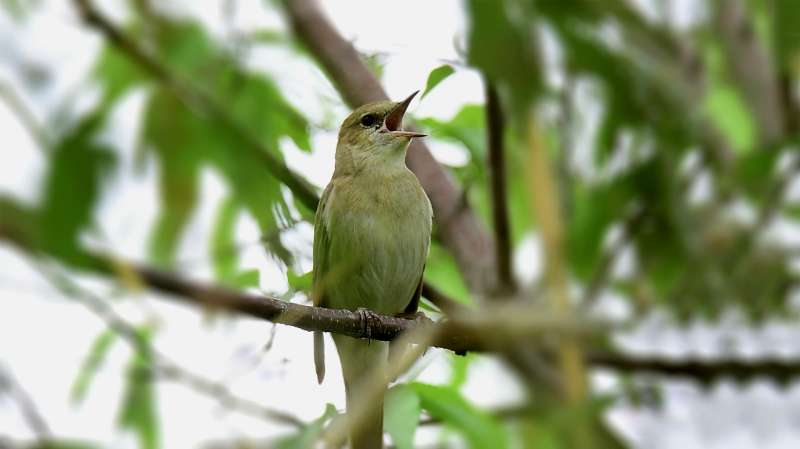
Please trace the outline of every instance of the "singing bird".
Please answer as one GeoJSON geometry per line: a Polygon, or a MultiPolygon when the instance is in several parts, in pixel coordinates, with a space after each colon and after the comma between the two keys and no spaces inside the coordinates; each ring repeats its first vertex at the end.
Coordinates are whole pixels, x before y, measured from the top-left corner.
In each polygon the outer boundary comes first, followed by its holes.
{"type": "MultiPolygon", "coordinates": [[[[331,308],[367,311],[387,315],[412,314],[416,312],[421,290],[423,273],[429,249],[432,223],[432,211],[430,202],[416,177],[405,165],[406,152],[412,138],[425,136],[419,133],[402,130],[402,119],[416,92],[401,102],[384,101],[363,105],[351,113],[341,125],[335,156],[335,170],[316,210],[313,255],[313,278],[312,297],[314,305],[331,308]]],[[[387,342],[353,338],[334,334],[333,338],[341,361],[348,410],[360,398],[359,389],[369,381],[370,376],[386,376],[389,350],[387,342]]],[[[369,404],[373,412],[350,429],[351,449],[378,449],[382,447],[383,423],[383,405],[382,398],[379,404],[369,404]]],[[[314,339],[316,372],[320,383],[324,377],[324,351],[322,333],[316,333],[314,339]]]]}

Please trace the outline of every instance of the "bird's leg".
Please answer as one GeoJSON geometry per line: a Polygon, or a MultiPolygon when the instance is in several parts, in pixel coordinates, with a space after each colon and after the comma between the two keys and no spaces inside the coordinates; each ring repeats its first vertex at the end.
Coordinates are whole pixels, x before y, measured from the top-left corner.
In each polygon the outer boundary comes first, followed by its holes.
{"type": "Polygon", "coordinates": [[[361,330],[366,339],[371,340],[372,327],[376,324],[380,324],[380,319],[378,315],[371,310],[366,308],[358,308],[356,311],[359,315],[361,319],[361,330]]]}

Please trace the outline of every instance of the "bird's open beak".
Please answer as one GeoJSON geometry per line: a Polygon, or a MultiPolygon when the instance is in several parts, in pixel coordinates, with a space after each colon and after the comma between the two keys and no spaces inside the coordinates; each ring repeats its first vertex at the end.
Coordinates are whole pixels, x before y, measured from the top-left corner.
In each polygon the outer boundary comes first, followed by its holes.
{"type": "Polygon", "coordinates": [[[402,137],[407,137],[411,138],[416,137],[425,137],[426,134],[410,131],[405,131],[401,129],[402,125],[402,120],[409,104],[420,91],[416,91],[404,100],[396,105],[387,115],[384,120],[384,125],[381,131],[384,132],[390,132],[393,136],[402,137]]]}

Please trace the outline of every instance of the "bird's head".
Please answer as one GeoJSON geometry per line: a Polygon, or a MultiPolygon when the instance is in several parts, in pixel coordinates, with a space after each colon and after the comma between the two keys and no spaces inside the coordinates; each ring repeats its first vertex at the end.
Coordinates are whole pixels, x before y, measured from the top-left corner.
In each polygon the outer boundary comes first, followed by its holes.
{"type": "Polygon", "coordinates": [[[415,137],[424,137],[425,134],[402,130],[402,120],[409,104],[418,92],[415,92],[401,102],[383,101],[362,105],[351,113],[344,121],[341,126],[338,139],[336,162],[337,170],[357,171],[372,164],[390,164],[403,163],[406,149],[411,139],[415,137]]]}

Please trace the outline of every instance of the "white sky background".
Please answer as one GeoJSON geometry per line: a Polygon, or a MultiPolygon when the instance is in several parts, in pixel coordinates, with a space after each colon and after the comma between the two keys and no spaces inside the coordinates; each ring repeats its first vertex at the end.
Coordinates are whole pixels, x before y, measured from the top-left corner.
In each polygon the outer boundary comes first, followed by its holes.
{"type": "MultiPolygon", "coordinates": [[[[56,436],[98,440],[114,447],[135,447],[135,440],[114,430],[130,350],[121,342],[116,343],[97,376],[84,403],[78,407],[69,404],[69,388],[92,341],[106,326],[87,310],[60,297],[13,250],[0,245],[0,363],[28,390],[56,436]]],[[[324,385],[317,386],[311,359],[311,334],[280,326],[272,350],[262,352],[272,326],[252,320],[219,318],[210,321],[195,310],[141,295],[116,302],[117,310],[136,324],[156,315],[160,326],[156,346],[188,369],[223,382],[240,395],[309,420],[317,417],[329,401],[342,408],[344,399],[335,351],[327,350],[329,370],[324,385]]],[[[640,448],[794,448],[800,436],[800,388],[778,390],[764,382],[742,388],[725,382],[706,392],[687,382],[666,383],[664,409],[657,411],[620,405],[611,412],[609,420],[640,448]]],[[[385,53],[384,85],[393,99],[422,88],[429,71],[446,60],[459,59],[453,43],[463,40],[465,20],[458,0],[404,2],[340,0],[324,3],[335,24],[361,51],[385,53]]],[[[102,41],[80,24],[66,0],[50,0],[25,23],[17,24],[0,14],[0,81],[15,87],[41,123],[59,107],[79,112],[93,103],[97,92],[68,100],[79,89],[102,41]],[[43,66],[51,78],[44,89],[26,85],[19,67],[43,66]]],[[[113,247],[116,252],[135,259],[144,259],[146,237],[157,210],[156,167],[151,163],[143,175],[131,173],[133,147],[145,91],[129,95],[118,108],[105,137],[121,151],[122,167],[97,216],[107,241],[90,243],[113,247]]],[[[250,52],[247,63],[276,77],[290,100],[321,127],[313,135],[314,154],[307,155],[286,147],[287,162],[321,188],[332,174],[335,127],[347,111],[318,69],[283,49],[269,48],[250,52]]],[[[752,357],[766,352],[797,357],[797,333],[778,325],[750,331],[735,316],[713,327],[698,324],[679,331],[664,317],[654,316],[620,341],[632,349],[678,355],[691,352],[712,356],[724,350],[752,357]]],[[[289,429],[230,412],[182,385],[164,382],[157,385],[164,448],[192,447],[213,439],[274,436],[289,429]]],[[[4,103],[0,103],[0,190],[34,203],[44,168],[43,159],[25,129],[4,103]]],[[[178,254],[185,272],[195,278],[211,278],[206,240],[217,202],[226,195],[224,184],[208,171],[203,181],[203,200],[178,254]]],[[[465,103],[482,101],[480,81],[475,73],[460,69],[430,95],[411,106],[413,115],[449,118],[465,103]]],[[[486,358],[473,364],[465,391],[469,399],[486,406],[512,402],[519,396],[519,386],[495,361],[486,358]]],[[[262,254],[256,224],[243,214],[237,226],[237,240],[246,244],[242,252],[243,265],[261,269],[263,290],[281,292],[285,287],[281,272],[262,254]]],[[[231,30],[220,18],[219,2],[172,1],[167,9],[200,18],[224,43],[231,30]]],[[[282,26],[279,17],[266,11],[261,1],[241,0],[231,24],[238,31],[282,26]]],[[[0,435],[26,439],[33,437],[12,400],[0,395],[0,435]]],[[[431,382],[447,381],[450,368],[440,352],[431,349],[423,362],[421,379],[431,382]]],[[[430,140],[434,154],[444,163],[463,164],[467,156],[458,147],[430,140]]],[[[311,227],[302,226],[288,237],[289,246],[309,258],[311,251],[311,227]]],[[[537,268],[526,262],[536,258],[537,245],[532,238],[519,250],[520,271],[529,277],[537,268]]],[[[103,8],[118,19],[124,18],[123,1],[104,1],[103,8]]],[[[595,377],[597,388],[614,389],[614,377],[600,372],[595,377]]],[[[106,285],[83,278],[83,283],[103,296],[110,292],[106,285]]],[[[420,440],[429,441],[435,436],[428,430],[421,431],[420,440]]]]}

